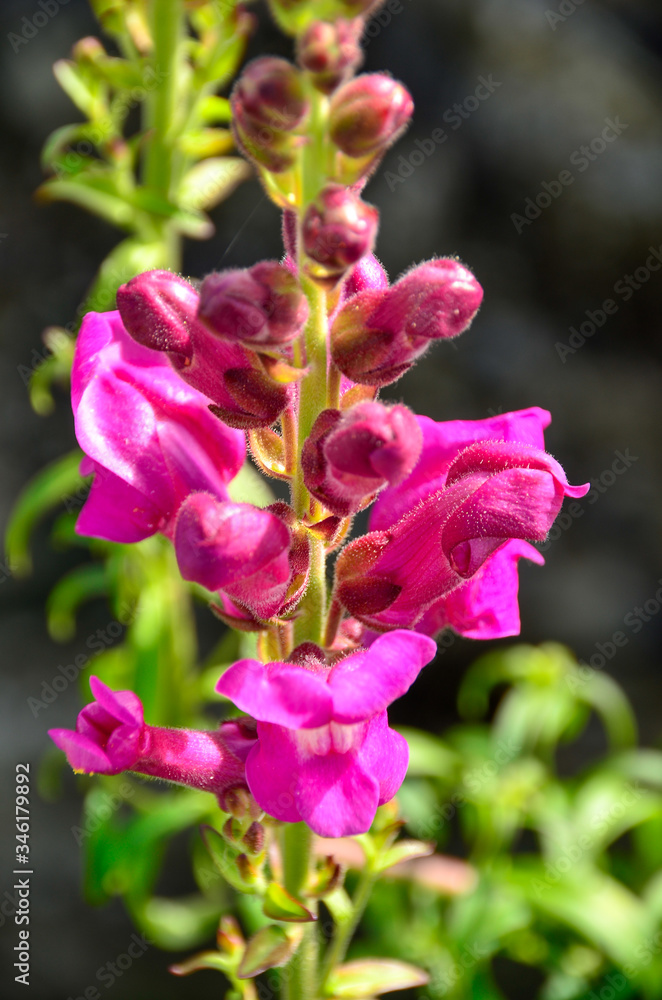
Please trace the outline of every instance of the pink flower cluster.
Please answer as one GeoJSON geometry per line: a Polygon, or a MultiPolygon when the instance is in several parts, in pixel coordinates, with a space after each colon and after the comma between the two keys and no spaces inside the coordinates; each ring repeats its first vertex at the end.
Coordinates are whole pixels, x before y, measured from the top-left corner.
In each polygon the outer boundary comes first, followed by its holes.
{"type": "Polygon", "coordinates": [[[498,638],[519,633],[518,561],[544,562],[530,542],[544,540],[566,496],[582,497],[589,486],[571,487],[560,465],[543,448],[549,413],[535,407],[483,420],[438,422],[377,400],[378,389],[402,376],[435,341],[456,337],[468,327],[481,304],[482,290],[472,273],[456,259],[435,259],[416,266],[392,285],[371,252],[378,215],[358,194],[367,174],[410,119],[412,104],[403,86],[374,73],[346,81],[357,64],[354,27],[312,28],[299,43],[300,70],[277,58],[250,63],[232,94],[235,137],[261,170],[280,176],[296,165],[309,108],[302,72],[329,98],[328,136],[334,150],[329,181],[298,221],[288,209],[283,219],[287,258],[208,275],[199,288],[167,270],[142,273],[118,290],[118,311],[85,316],[76,348],[71,390],[77,438],[86,455],[81,472],[95,477],[76,529],[83,534],[129,544],[161,532],[173,544],[181,575],[206,589],[218,615],[239,628],[283,634],[292,627],[312,574],[311,551],[331,553],[343,543],[354,514],[373,504],[368,533],[344,545],[338,554],[325,647],[302,641],[278,662],[239,661],[222,674],[217,690],[246,714],[246,722],[224,723],[216,733],[161,730],[145,724],[137,696],[91,681],[96,701],[81,712],[75,732],[55,729],[51,734],[76,770],[111,774],[128,769],[213,791],[223,803],[226,790],[245,783],[261,809],[284,822],[304,821],[323,837],[367,831],[379,804],[393,798],[404,777],[409,756],[405,739],[388,727],[387,706],[405,692],[435,653],[434,637],[445,627],[472,638],[498,638]],[[306,440],[297,440],[305,327],[311,310],[296,273],[328,295],[328,370],[337,391],[321,402],[306,440]],[[279,478],[299,477],[298,506],[278,502],[264,508],[232,499],[232,481],[245,461],[246,435],[262,468],[262,451],[277,456],[279,478]]]}

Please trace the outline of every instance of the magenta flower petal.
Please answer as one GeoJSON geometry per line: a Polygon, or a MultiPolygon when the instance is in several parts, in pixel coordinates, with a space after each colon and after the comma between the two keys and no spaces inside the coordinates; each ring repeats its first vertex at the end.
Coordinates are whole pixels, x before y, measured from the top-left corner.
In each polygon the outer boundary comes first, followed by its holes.
{"type": "Polygon", "coordinates": [[[370,529],[383,529],[390,526],[418,503],[444,486],[450,465],[461,451],[478,441],[511,441],[530,445],[539,449],[544,449],[543,432],[552,419],[549,412],[537,407],[503,414],[483,420],[469,421],[462,420],[438,422],[423,416],[416,417],[423,435],[423,445],[420,457],[413,471],[406,480],[394,488],[386,488],[379,496],[371,512],[370,529]]]}
{"type": "Polygon", "coordinates": [[[277,662],[264,665],[255,660],[245,659],[233,664],[221,677],[216,687],[218,692],[231,700],[240,709],[262,722],[274,723],[290,729],[315,728],[328,723],[332,719],[333,699],[325,677],[297,665],[277,662]]]}
{"type": "Polygon", "coordinates": [[[192,493],[181,505],[175,528],[174,541],[178,564],[183,577],[201,584],[211,591],[226,591],[231,598],[246,606],[261,618],[269,618],[277,613],[286,594],[292,573],[290,562],[291,535],[285,523],[273,512],[242,503],[224,502],[207,493],[192,493]]]}
{"type": "Polygon", "coordinates": [[[380,795],[380,784],[374,776],[363,769],[360,757],[352,753],[342,754],[333,753],[325,756],[316,756],[299,763],[296,802],[301,817],[315,833],[327,837],[349,836],[362,833],[369,829],[378,807],[380,795]]]}
{"type": "Polygon", "coordinates": [[[379,782],[379,805],[389,802],[397,793],[406,775],[409,759],[409,749],[406,739],[400,734],[389,728],[386,711],[371,718],[363,744],[357,753],[363,770],[373,776],[379,782]]]}
{"type": "Polygon", "coordinates": [[[143,493],[97,463],[92,463],[92,468],[82,472],[85,476],[94,471],[95,476],[85,503],[76,521],[76,532],[81,535],[123,543],[135,543],[153,535],[163,526],[163,511],[143,493]]]}
{"type": "Polygon", "coordinates": [[[249,755],[246,762],[246,777],[251,793],[262,809],[278,820],[285,822],[300,822],[302,818],[296,802],[296,792],[298,777],[298,756],[294,732],[265,722],[258,724],[258,742],[249,755]]]}
{"type": "Polygon", "coordinates": [[[341,724],[354,723],[371,717],[385,710],[390,703],[403,695],[409,688],[422,668],[433,659],[436,653],[436,644],[420,634],[399,630],[379,637],[367,651],[347,657],[336,665],[330,673],[328,684],[333,696],[333,719],[341,724]]]}
{"type": "Polygon", "coordinates": [[[245,457],[244,435],[225,426],[209,412],[207,398],[183,382],[160,353],[135,342],[125,331],[117,312],[86,315],[77,342],[72,373],[72,399],[77,439],[88,457],[85,473],[94,470],[98,476],[87,502],[91,509],[83,511],[79,532],[120,541],[136,541],[159,530],[170,535],[178,507],[190,490],[206,490],[223,499],[227,498],[226,485],[237,473],[245,457]]]}
{"type": "Polygon", "coordinates": [[[518,562],[523,557],[540,565],[544,564],[544,558],[533,546],[522,540],[511,540],[494,553],[475,574],[429,607],[416,626],[417,631],[433,637],[448,626],[461,635],[474,639],[495,639],[518,635],[521,627],[518,603],[518,562]]]}

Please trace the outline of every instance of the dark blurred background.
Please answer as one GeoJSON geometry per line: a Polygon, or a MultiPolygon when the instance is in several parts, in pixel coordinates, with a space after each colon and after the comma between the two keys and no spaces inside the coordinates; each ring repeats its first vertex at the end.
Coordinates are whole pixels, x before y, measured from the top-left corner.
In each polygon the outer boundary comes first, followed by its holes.
{"type": "MultiPolygon", "coordinates": [[[[387,157],[365,192],[382,213],[378,252],[392,279],[414,262],[436,255],[459,254],[485,287],[485,304],[474,326],[455,343],[440,345],[388,394],[436,419],[475,419],[536,404],[553,411],[547,442],[574,484],[591,480],[597,487],[581,505],[581,516],[566,516],[545,547],[546,568],[523,565],[521,576],[522,641],[559,640],[619,681],[636,707],[643,743],[659,746],[662,729],[658,650],[662,628],[660,342],[662,235],[662,13],[656,0],[392,0],[367,30],[366,69],[387,69],[410,88],[417,104],[413,127],[387,157]],[[616,631],[627,637],[619,648],[611,642],[616,631]]],[[[51,64],[96,27],[85,0],[70,0],[16,52],[9,39],[39,9],[36,0],[2,0],[0,15],[0,334],[4,359],[0,380],[0,521],[3,525],[25,480],[74,444],[71,413],[63,395],[53,417],[39,418],[31,411],[22,373],[43,355],[42,328],[70,322],[101,260],[119,238],[115,230],[71,205],[38,207],[31,198],[41,179],[38,152],[48,133],[78,117],[52,76],[51,64]]],[[[119,903],[92,913],[80,900],[80,854],[70,830],[78,821],[80,802],[70,781],[58,803],[33,802],[32,996],[38,1000],[82,997],[101,966],[127,950],[133,930],[119,903]]],[[[84,647],[82,638],[110,620],[101,601],[84,610],[77,641],[56,647],[47,636],[43,604],[53,584],[82,554],[53,551],[46,526],[38,535],[33,576],[21,582],[0,579],[0,646],[3,663],[1,740],[3,772],[13,779],[15,763],[29,760],[35,768],[47,744],[46,728],[73,724],[79,705],[75,684],[35,719],[26,702],[84,647]]],[[[210,242],[186,245],[185,272],[194,275],[281,254],[278,212],[251,180],[214,212],[217,233],[210,242]]],[[[440,732],[455,720],[455,696],[462,671],[486,646],[457,639],[393,712],[393,719],[440,732]]],[[[166,956],[152,948],[112,987],[118,996],[184,999],[218,987],[209,973],[178,982],[166,973],[166,956]]],[[[9,957],[16,938],[11,909],[13,827],[8,783],[0,860],[0,907],[4,960],[2,996],[20,995],[9,957]]],[[[260,29],[248,54],[290,51],[259,4],[260,29]]],[[[562,766],[572,770],[600,754],[603,745],[596,725],[562,766]]],[[[217,637],[217,623],[202,609],[200,617],[203,650],[217,637]]]]}

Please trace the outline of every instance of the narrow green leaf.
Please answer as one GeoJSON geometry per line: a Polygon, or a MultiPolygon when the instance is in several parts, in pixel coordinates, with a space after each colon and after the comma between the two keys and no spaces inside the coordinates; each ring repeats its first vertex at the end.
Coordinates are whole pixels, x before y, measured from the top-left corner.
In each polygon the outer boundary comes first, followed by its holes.
{"type": "Polygon", "coordinates": [[[263,911],[266,916],[272,919],[288,922],[301,923],[316,921],[316,916],[297,899],[291,895],[278,883],[272,882],[267,888],[263,905],[263,911]]]}
{"type": "Polygon", "coordinates": [[[207,951],[209,952],[202,952],[180,963],[175,964],[169,967],[169,971],[173,974],[179,976],[185,976],[202,969],[214,969],[226,973],[232,969],[234,963],[231,958],[223,955],[219,952],[207,951]]]}
{"type": "Polygon", "coordinates": [[[76,625],[76,613],[81,603],[108,594],[108,581],[105,564],[93,563],[75,568],[60,579],[49,595],[46,605],[48,628],[53,639],[60,642],[66,642],[75,635],[76,625]]]}
{"type": "Polygon", "coordinates": [[[413,840],[402,840],[389,849],[384,855],[380,857],[375,866],[377,871],[384,871],[402,862],[433,855],[436,844],[413,840]]]}
{"type": "Polygon", "coordinates": [[[55,461],[44,468],[28,483],[19,496],[11,512],[5,538],[6,551],[8,564],[12,572],[19,576],[24,576],[31,571],[32,561],[29,549],[30,539],[37,523],[50,510],[57,506],[79,489],[83,480],[79,472],[79,467],[83,454],[77,449],[71,453],[55,461]]]}
{"type": "Polygon", "coordinates": [[[237,972],[237,978],[242,979],[252,978],[269,969],[285,964],[295,949],[297,941],[282,928],[277,925],[269,925],[260,929],[248,942],[237,972]]]}
{"type": "Polygon", "coordinates": [[[366,958],[349,962],[336,968],[327,981],[326,992],[339,1000],[359,1000],[391,991],[410,989],[427,985],[429,976],[421,969],[410,964],[394,960],[377,958],[373,959],[366,958]]]}
{"type": "Polygon", "coordinates": [[[68,179],[49,179],[36,190],[35,197],[44,202],[61,200],[70,202],[104,219],[119,228],[132,230],[136,223],[136,209],[124,199],[97,189],[82,181],[85,175],[82,173],[68,179]]]}
{"type": "Polygon", "coordinates": [[[240,183],[252,175],[252,169],[246,161],[237,157],[212,157],[196,164],[183,178],[178,193],[179,204],[184,208],[194,210],[208,210],[230,195],[240,183]]]}

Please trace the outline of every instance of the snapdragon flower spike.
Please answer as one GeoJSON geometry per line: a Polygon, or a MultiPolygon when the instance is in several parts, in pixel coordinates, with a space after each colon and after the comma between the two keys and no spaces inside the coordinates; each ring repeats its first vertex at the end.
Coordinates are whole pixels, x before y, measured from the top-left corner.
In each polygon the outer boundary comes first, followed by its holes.
{"type": "Polygon", "coordinates": [[[219,680],[217,690],[257,720],[258,741],[246,760],[246,776],[252,795],[264,810],[283,822],[305,821],[319,836],[337,837],[367,832],[379,805],[391,800],[405,777],[409,752],[405,739],[388,727],[386,706],[406,692],[424,665],[433,659],[437,647],[431,639],[413,632],[397,631],[377,639],[369,649],[356,652],[329,667],[320,653],[306,656],[302,662],[277,662],[265,664],[249,659],[236,662],[219,680]]]}
{"type": "Polygon", "coordinates": [[[338,184],[328,184],[308,208],[303,218],[302,229],[303,248],[308,259],[305,266],[311,277],[332,286],[344,275],[347,270],[372,251],[378,228],[379,214],[376,208],[362,201],[358,194],[338,184]]]}
{"type": "MultiPolygon", "coordinates": [[[[549,455],[532,445],[515,441],[481,440],[459,451],[447,468],[443,486],[428,494],[390,526],[373,532],[349,544],[340,556],[336,567],[337,597],[350,614],[375,629],[416,626],[425,611],[475,575],[486,561],[511,539],[543,541],[561,507],[563,496],[582,497],[590,485],[570,486],[560,465],[549,455]]],[[[383,513],[375,518],[377,523],[384,523],[383,513]]]]}
{"type": "MultiPolygon", "coordinates": [[[[544,431],[551,421],[551,413],[538,407],[502,414],[482,420],[437,422],[426,417],[417,417],[423,439],[421,456],[412,474],[399,486],[383,490],[371,512],[370,528],[386,531],[409,510],[428,501],[445,484],[451,461],[466,447],[480,440],[514,441],[544,450],[544,431]]],[[[448,627],[466,637],[476,639],[496,639],[520,634],[520,622],[518,599],[518,563],[523,558],[540,565],[545,564],[542,554],[526,541],[515,539],[507,542],[485,561],[476,574],[436,601],[425,611],[415,627],[419,631],[433,636],[448,627]]]]}
{"type": "Polygon", "coordinates": [[[368,385],[381,386],[389,384],[400,378],[425,351],[433,340],[454,338],[467,329],[479,309],[483,295],[482,289],[471,272],[455,259],[437,259],[418,265],[385,291],[368,289],[347,300],[334,319],[331,331],[331,352],[335,364],[348,379],[368,385]]]}
{"type": "Polygon", "coordinates": [[[88,313],[82,323],[75,350],[72,372],[72,402],[77,440],[86,454],[80,472],[96,476],[75,527],[79,534],[127,543],[139,541],[159,532],[171,537],[177,512],[186,496],[193,490],[205,490],[221,500],[228,499],[227,485],[240,469],[246,456],[244,434],[226,427],[208,411],[208,398],[182,381],[162,355],[137,343],[127,334],[118,312],[88,313]]]}
{"type": "Polygon", "coordinates": [[[334,23],[316,21],[297,39],[297,53],[299,64],[308,71],[314,86],[323,93],[330,94],[345,80],[350,76],[360,64],[363,57],[360,45],[360,40],[364,25],[361,17],[350,20],[340,18],[334,23]]]}
{"type": "Polygon", "coordinates": [[[180,571],[184,579],[196,582],[213,592],[219,591],[260,620],[270,619],[284,609],[290,585],[296,572],[301,569],[301,553],[292,545],[292,534],[284,519],[272,510],[258,508],[246,503],[219,502],[211,494],[195,493],[188,497],[180,509],[175,528],[174,545],[180,571]]]}
{"type": "Polygon", "coordinates": [[[291,389],[271,378],[256,354],[240,345],[215,336],[198,317],[200,295],[187,281],[169,271],[155,270],[140,274],[119,289],[117,295],[118,309],[128,333],[143,346],[165,353],[173,368],[184,381],[209,398],[211,411],[228,425],[240,429],[268,426],[276,420],[291,398],[291,389]]]}
{"type": "Polygon", "coordinates": [[[405,478],[414,468],[422,446],[422,434],[414,414],[402,405],[388,407],[378,402],[365,402],[355,405],[342,413],[338,410],[324,410],[317,419],[303,447],[301,460],[306,487],[331,513],[344,517],[356,512],[379,490],[387,484],[394,486],[405,478]]]}
{"type": "Polygon", "coordinates": [[[222,723],[216,732],[169,729],[147,725],[144,721],[143,708],[139,698],[131,691],[114,691],[93,675],[89,682],[95,700],[79,712],[75,730],[49,729],[49,736],[66,755],[75,772],[115,775],[128,770],[156,777],[214,793],[223,807],[225,794],[231,789],[245,787],[245,761],[256,740],[255,732],[249,720],[234,720],[222,723]]]}
{"type": "Polygon", "coordinates": [[[358,76],[341,87],[332,95],[329,112],[329,130],[331,139],[346,156],[357,159],[376,154],[381,155],[402,133],[408,125],[413,113],[413,102],[411,96],[404,86],[386,75],[376,73],[358,76]]]}
{"type": "Polygon", "coordinates": [[[269,171],[279,173],[288,169],[294,164],[301,139],[290,134],[305,120],[309,105],[305,95],[301,73],[286,60],[275,57],[259,57],[245,67],[231,95],[233,130],[238,144],[250,158],[269,171]]]}
{"type": "Polygon", "coordinates": [[[248,269],[214,272],[204,279],[201,286],[198,316],[215,335],[230,342],[242,343],[253,349],[276,349],[290,342],[299,335],[308,318],[308,303],[294,275],[283,265],[275,261],[263,261],[248,269]]]}

